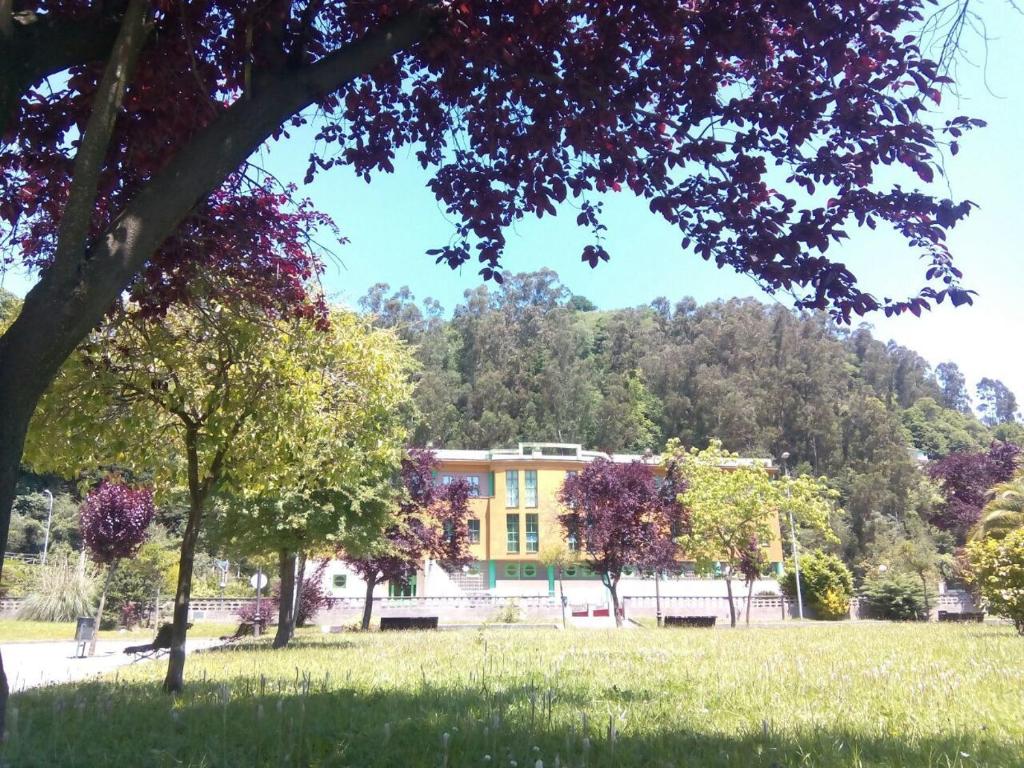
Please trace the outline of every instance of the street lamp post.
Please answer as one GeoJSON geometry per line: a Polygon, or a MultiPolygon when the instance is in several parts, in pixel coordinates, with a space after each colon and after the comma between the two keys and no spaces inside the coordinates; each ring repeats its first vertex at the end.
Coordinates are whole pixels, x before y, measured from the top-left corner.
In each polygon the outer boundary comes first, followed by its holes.
{"type": "MultiPolygon", "coordinates": [[[[794,520],[792,512],[791,505],[787,504],[787,511],[791,528],[791,536],[793,552],[795,575],[799,619],[803,620],[804,616],[802,599],[802,595],[799,560],[799,553],[794,520]]],[[[789,478],[787,462],[790,455],[789,452],[783,452],[781,456],[784,477],[789,478]]],[[[790,497],[790,490],[787,483],[786,493],[788,501],[790,497]]]]}
{"type": "Polygon", "coordinates": [[[45,530],[44,545],[42,556],[42,565],[46,564],[52,519],[53,501],[53,495],[49,489],[45,489],[43,492],[49,497],[49,504],[46,528],[45,530]]]}

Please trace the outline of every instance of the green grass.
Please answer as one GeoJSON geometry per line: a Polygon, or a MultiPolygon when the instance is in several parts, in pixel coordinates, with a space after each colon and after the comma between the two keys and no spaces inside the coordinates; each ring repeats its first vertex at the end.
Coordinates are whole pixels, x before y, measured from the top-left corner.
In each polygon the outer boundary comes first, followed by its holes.
{"type": "Polygon", "coordinates": [[[1024,641],[1005,626],[846,624],[798,628],[757,628],[749,630],[483,631],[305,636],[289,650],[273,651],[263,643],[194,655],[188,660],[188,692],[176,701],[158,692],[163,664],[138,664],[106,682],[31,691],[12,697],[9,742],[0,750],[0,764],[14,766],[371,766],[546,766],[727,766],[768,768],[786,766],[927,766],[932,767],[1021,766],[1024,754],[1024,641]]]}
{"type": "MultiPolygon", "coordinates": [[[[0,643],[50,641],[73,641],[75,634],[75,622],[51,622],[4,619],[0,621],[0,643]]],[[[238,623],[196,622],[188,634],[194,637],[218,637],[234,633],[238,623]]],[[[155,629],[137,628],[131,631],[117,630],[101,630],[99,634],[100,640],[120,640],[151,639],[155,636],[155,629]]]]}

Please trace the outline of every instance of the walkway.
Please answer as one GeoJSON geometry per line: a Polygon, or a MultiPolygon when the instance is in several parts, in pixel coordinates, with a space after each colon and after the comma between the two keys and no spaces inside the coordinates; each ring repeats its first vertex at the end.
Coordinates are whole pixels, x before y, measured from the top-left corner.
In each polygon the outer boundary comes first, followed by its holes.
{"type": "MultiPolygon", "coordinates": [[[[11,692],[15,692],[43,686],[84,680],[104,674],[131,663],[133,659],[122,652],[127,646],[140,644],[146,641],[99,641],[95,657],[77,658],[75,654],[77,644],[73,642],[30,642],[3,644],[0,648],[11,692]]],[[[188,639],[188,649],[192,652],[217,645],[221,642],[213,638],[188,639]]]]}

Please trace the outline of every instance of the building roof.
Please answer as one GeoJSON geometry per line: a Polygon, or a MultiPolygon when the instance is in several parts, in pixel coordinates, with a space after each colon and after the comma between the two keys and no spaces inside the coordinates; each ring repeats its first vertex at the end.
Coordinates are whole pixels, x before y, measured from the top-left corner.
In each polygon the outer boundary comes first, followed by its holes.
{"type": "MultiPolygon", "coordinates": [[[[609,459],[616,463],[625,463],[640,462],[652,465],[660,464],[662,458],[657,454],[608,454],[600,451],[584,450],[581,444],[557,443],[532,443],[519,443],[518,447],[510,449],[500,448],[485,450],[451,449],[434,449],[436,457],[441,462],[486,462],[491,463],[521,461],[525,459],[555,463],[586,463],[601,458],[609,459]]],[[[771,458],[748,458],[744,457],[726,460],[722,467],[734,467],[760,465],[770,469],[775,467],[771,458]]]]}

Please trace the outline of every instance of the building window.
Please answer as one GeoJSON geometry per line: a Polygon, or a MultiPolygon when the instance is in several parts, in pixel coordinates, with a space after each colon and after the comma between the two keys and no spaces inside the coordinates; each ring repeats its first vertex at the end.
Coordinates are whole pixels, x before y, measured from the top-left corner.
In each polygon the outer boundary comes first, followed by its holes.
{"type": "Polygon", "coordinates": [[[479,544],[481,539],[480,519],[470,519],[468,522],[468,538],[470,544],[479,544]]]}
{"type": "Polygon", "coordinates": [[[575,477],[579,474],[577,470],[569,470],[565,472],[566,478],[566,479],[570,478],[575,477]]]}
{"type": "Polygon", "coordinates": [[[510,514],[506,516],[507,518],[507,553],[518,553],[520,545],[519,539],[520,537],[520,523],[518,514],[510,514]]]}
{"type": "Polygon", "coordinates": [[[416,575],[411,575],[407,581],[397,580],[391,580],[389,583],[389,597],[416,597],[416,575]]]}
{"type": "Polygon", "coordinates": [[[466,479],[468,486],[468,495],[471,497],[479,497],[480,493],[480,476],[467,476],[466,479]]]}
{"type": "Polygon", "coordinates": [[[519,493],[518,470],[512,470],[505,473],[506,479],[506,507],[511,508],[519,507],[519,493]]]}
{"type": "Polygon", "coordinates": [[[445,520],[443,523],[443,533],[445,541],[450,544],[454,542],[455,536],[455,532],[454,523],[450,520],[445,520]]]}
{"type": "Polygon", "coordinates": [[[332,584],[333,588],[338,589],[344,589],[347,585],[347,574],[334,574],[332,578],[332,584]]]}
{"type": "Polygon", "coordinates": [[[577,552],[579,547],[578,546],[578,541],[576,535],[570,534],[567,538],[567,545],[570,552],[577,552]]]}
{"type": "Polygon", "coordinates": [[[538,552],[539,546],[539,523],[537,514],[526,514],[526,553],[534,553],[538,552]]]}
{"type": "Polygon", "coordinates": [[[538,505],[537,474],[537,470],[525,470],[525,506],[528,508],[536,508],[538,505]]]}
{"type": "Polygon", "coordinates": [[[523,578],[527,578],[531,579],[536,577],[537,573],[537,565],[530,563],[526,563],[528,564],[523,564],[521,571],[523,578]]]}
{"type": "Polygon", "coordinates": [[[442,485],[451,485],[454,480],[454,476],[447,474],[441,476],[441,481],[442,485]]]}

